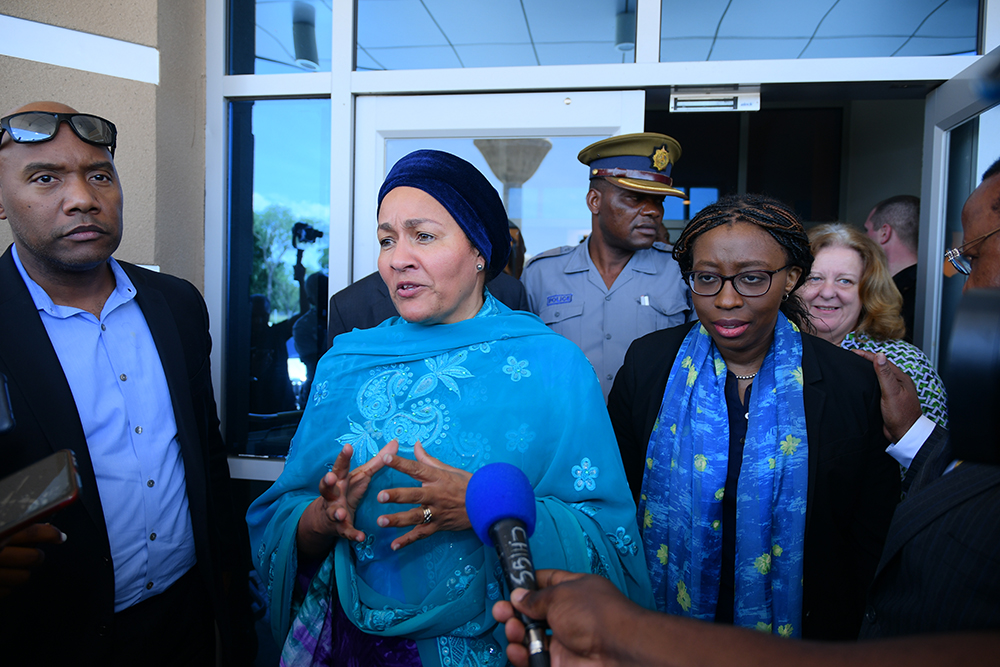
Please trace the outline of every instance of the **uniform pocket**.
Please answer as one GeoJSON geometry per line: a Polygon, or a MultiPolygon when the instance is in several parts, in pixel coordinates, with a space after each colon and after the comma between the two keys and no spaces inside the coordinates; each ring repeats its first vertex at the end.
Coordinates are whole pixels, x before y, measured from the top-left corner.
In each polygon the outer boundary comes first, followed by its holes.
{"type": "Polygon", "coordinates": [[[582,317],[584,309],[583,304],[573,304],[559,304],[542,308],[539,316],[545,324],[554,327],[574,318],[582,317]]]}
{"type": "Polygon", "coordinates": [[[685,322],[688,306],[686,299],[678,295],[647,295],[639,298],[637,306],[637,322],[640,336],[659,330],[681,325],[685,322]]]}

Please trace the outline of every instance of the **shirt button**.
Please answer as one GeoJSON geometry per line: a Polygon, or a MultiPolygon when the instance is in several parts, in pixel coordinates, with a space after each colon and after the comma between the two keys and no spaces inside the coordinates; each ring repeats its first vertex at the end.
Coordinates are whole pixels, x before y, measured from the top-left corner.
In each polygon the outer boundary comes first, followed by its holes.
{"type": "Polygon", "coordinates": [[[612,337],[613,336],[609,333],[608,332],[605,336],[606,339],[610,340],[612,337]]]}
{"type": "Polygon", "coordinates": [[[612,296],[611,295],[607,295],[605,298],[606,301],[610,301],[612,298],[612,296]]]}
{"type": "Polygon", "coordinates": [[[608,373],[606,377],[607,377],[608,380],[612,380],[613,378],[613,374],[608,373]]]}
{"type": "Polygon", "coordinates": [[[155,484],[154,480],[151,479],[147,481],[147,486],[150,488],[152,488],[155,484]]]}
{"type": "Polygon", "coordinates": [[[142,432],[142,428],[141,426],[137,426],[136,428],[135,426],[135,433],[137,434],[141,434],[142,432]]]}
{"type": "Polygon", "coordinates": [[[125,381],[127,380],[127,377],[124,373],[120,375],[120,380],[124,382],[125,381]]]}
{"type": "Polygon", "coordinates": [[[106,331],[106,327],[105,324],[102,323],[101,325],[101,329],[102,331],[106,331]]]}
{"type": "Polygon", "coordinates": [[[145,586],[147,590],[151,590],[154,584],[150,581],[151,582],[147,582],[146,586],[145,586]]]}
{"type": "Polygon", "coordinates": [[[156,537],[157,537],[155,532],[150,534],[150,539],[151,541],[155,541],[156,537]]]}
{"type": "Polygon", "coordinates": [[[558,311],[556,311],[554,315],[556,316],[554,317],[559,317],[561,313],[558,311]]]}

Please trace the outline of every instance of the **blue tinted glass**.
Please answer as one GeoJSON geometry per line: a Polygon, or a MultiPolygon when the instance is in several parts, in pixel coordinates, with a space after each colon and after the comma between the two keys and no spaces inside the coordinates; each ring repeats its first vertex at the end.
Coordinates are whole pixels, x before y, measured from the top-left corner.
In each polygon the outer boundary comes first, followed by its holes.
{"type": "Polygon", "coordinates": [[[689,193],[689,202],[690,200],[688,215],[689,219],[694,218],[702,209],[718,200],[719,194],[717,188],[703,188],[691,187],[689,193]]]}
{"type": "Polygon", "coordinates": [[[663,205],[664,209],[664,213],[663,217],[664,221],[682,221],[685,219],[684,208],[684,200],[678,197],[669,196],[664,199],[663,205]]]}
{"type": "Polygon", "coordinates": [[[621,63],[634,63],[635,19],[636,0],[548,0],[544,2],[416,0],[357,0],[357,70],[388,70],[621,63]]]}
{"type": "Polygon", "coordinates": [[[257,74],[296,73],[331,70],[332,10],[328,0],[229,0],[229,74],[257,74]]]}
{"type": "Polygon", "coordinates": [[[240,102],[231,104],[233,161],[231,168],[234,183],[230,203],[228,312],[227,343],[227,366],[227,441],[240,452],[262,455],[285,455],[300,410],[304,408],[318,357],[326,350],[330,200],[330,103],[329,99],[240,102]]]}
{"type": "Polygon", "coordinates": [[[661,0],[660,62],[685,61],[957,55],[976,53],[979,21],[979,1],[973,0],[842,0],[836,2],[804,2],[800,0],[769,0],[732,2],[715,0],[693,3],[688,0],[661,0]]]}

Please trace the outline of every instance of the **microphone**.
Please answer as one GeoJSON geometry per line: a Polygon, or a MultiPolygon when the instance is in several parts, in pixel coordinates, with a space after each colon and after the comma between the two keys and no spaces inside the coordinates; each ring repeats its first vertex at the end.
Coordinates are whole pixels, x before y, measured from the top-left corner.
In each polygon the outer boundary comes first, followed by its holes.
{"type": "MultiPolygon", "coordinates": [[[[526,475],[514,465],[500,462],[483,466],[472,475],[466,490],[466,509],[474,531],[484,544],[496,548],[509,591],[519,587],[532,591],[537,590],[536,578],[528,540],[535,527],[536,512],[534,492],[526,475]]],[[[526,630],[525,644],[529,650],[529,667],[547,667],[550,663],[546,640],[546,623],[519,614],[526,630]]]]}

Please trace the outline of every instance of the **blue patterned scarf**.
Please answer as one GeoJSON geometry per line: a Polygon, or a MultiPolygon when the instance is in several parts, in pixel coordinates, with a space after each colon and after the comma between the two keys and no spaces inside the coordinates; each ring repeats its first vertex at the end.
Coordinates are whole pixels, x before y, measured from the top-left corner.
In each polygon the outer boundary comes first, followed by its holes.
{"type": "MultiPolygon", "coordinates": [[[[698,324],[688,333],[678,351],[649,443],[639,513],[644,545],[658,610],[713,621],[719,594],[722,541],[723,495],[727,472],[729,429],[725,395],[727,366],[705,328],[698,324]]],[[[773,342],[755,379],[748,412],[748,428],[738,486],[736,521],[735,624],[785,636],[801,637],[802,567],[807,492],[808,458],[803,392],[801,333],[780,313],[773,342]]]]}

